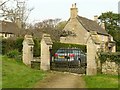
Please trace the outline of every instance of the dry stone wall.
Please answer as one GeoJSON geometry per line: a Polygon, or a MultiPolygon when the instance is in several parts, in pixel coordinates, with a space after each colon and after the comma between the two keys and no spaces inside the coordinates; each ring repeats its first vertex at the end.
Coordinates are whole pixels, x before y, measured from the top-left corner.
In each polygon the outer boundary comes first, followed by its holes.
{"type": "Polygon", "coordinates": [[[103,63],[102,66],[102,72],[103,74],[107,74],[118,75],[118,64],[117,64],[114,62],[107,61],[103,63]]]}

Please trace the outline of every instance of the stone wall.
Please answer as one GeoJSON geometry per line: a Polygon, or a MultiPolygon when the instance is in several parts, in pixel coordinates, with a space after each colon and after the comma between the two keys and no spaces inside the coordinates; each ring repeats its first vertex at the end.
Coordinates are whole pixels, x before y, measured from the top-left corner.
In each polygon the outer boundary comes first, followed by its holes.
{"type": "Polygon", "coordinates": [[[77,19],[78,18],[73,18],[75,19],[70,19],[69,21],[64,28],[65,31],[69,31],[73,32],[76,36],[69,36],[62,38],[64,37],[60,38],[60,42],[62,43],[66,43],[79,44],[86,45],[86,42],[89,36],[89,31],[88,33],[86,29],[85,31],[85,28],[81,25],[77,19]]]}
{"type": "Polygon", "coordinates": [[[118,75],[118,64],[117,64],[114,62],[106,61],[106,62],[102,64],[102,73],[105,74],[109,74],[118,75]]]}

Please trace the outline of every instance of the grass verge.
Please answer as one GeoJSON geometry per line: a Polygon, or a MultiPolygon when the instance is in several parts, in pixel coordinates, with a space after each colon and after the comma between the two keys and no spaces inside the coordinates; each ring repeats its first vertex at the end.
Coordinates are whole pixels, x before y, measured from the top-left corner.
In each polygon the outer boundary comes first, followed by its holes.
{"type": "Polygon", "coordinates": [[[39,70],[35,70],[28,67],[23,64],[22,62],[14,60],[15,59],[11,59],[4,56],[2,56],[2,88],[32,88],[37,81],[41,80],[45,77],[46,73],[42,71],[39,70]]]}
{"type": "Polygon", "coordinates": [[[89,88],[118,88],[118,76],[116,75],[97,75],[95,76],[85,76],[83,77],[86,83],[86,87],[89,88]]]}

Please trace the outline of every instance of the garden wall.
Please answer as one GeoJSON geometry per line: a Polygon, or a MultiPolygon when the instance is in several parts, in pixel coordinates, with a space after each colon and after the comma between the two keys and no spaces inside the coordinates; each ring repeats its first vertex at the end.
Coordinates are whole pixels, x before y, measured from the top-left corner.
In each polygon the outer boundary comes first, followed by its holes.
{"type": "Polygon", "coordinates": [[[120,52],[102,52],[98,54],[101,65],[100,64],[101,68],[101,72],[104,74],[112,74],[116,75],[120,74],[120,69],[119,71],[120,63],[120,52]]]}
{"type": "Polygon", "coordinates": [[[103,63],[102,66],[102,72],[103,74],[107,74],[118,75],[118,64],[117,64],[114,62],[107,61],[103,63]]]}

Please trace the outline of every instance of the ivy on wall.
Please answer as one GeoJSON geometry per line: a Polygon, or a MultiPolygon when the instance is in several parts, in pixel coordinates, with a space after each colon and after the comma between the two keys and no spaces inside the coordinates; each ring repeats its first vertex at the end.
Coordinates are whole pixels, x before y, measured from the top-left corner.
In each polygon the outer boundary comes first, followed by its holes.
{"type": "Polygon", "coordinates": [[[101,63],[104,63],[106,61],[114,62],[118,64],[120,64],[120,52],[100,52],[99,54],[98,52],[98,56],[99,58],[101,63]]]}

